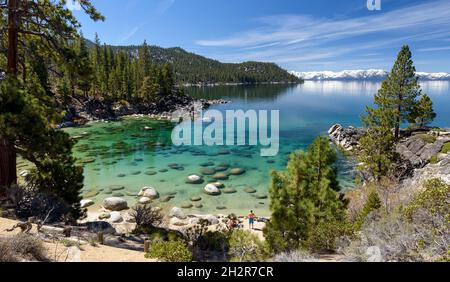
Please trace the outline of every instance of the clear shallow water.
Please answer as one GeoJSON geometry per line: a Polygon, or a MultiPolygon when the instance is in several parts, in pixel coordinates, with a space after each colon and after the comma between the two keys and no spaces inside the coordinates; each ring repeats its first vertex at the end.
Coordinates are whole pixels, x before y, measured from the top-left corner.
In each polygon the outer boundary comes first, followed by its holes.
{"type": "MultiPolygon", "coordinates": [[[[104,198],[119,193],[132,205],[138,200],[131,194],[135,194],[144,186],[151,186],[157,189],[162,198],[167,195],[176,193],[173,199],[165,204],[156,199],[155,204],[163,207],[180,206],[190,203],[194,205],[201,204],[202,208],[193,207],[187,211],[191,213],[231,213],[246,214],[251,208],[259,215],[269,215],[269,202],[266,198],[270,180],[269,174],[272,169],[280,170],[284,168],[289,154],[297,149],[305,149],[317,135],[326,133],[333,124],[338,123],[345,125],[360,125],[359,116],[364,113],[365,105],[370,104],[380,84],[369,82],[307,82],[303,85],[290,86],[282,85],[210,87],[187,89],[192,96],[200,98],[222,98],[232,101],[230,104],[212,106],[219,111],[243,109],[280,110],[280,153],[275,157],[261,158],[259,147],[243,146],[226,147],[186,146],[178,147],[172,146],[171,137],[172,123],[155,121],[145,118],[127,118],[120,122],[112,123],[93,123],[86,127],[66,129],[71,135],[80,137],[75,148],[75,154],[85,166],[85,191],[97,191],[101,193],[93,198],[99,205],[104,198]],[[213,163],[208,168],[217,168],[224,164],[245,169],[247,173],[237,176],[231,176],[226,180],[220,181],[227,187],[236,189],[237,193],[210,197],[201,191],[211,177],[205,175],[206,182],[202,184],[186,184],[184,179],[191,174],[200,174],[204,161],[213,163]],[[111,185],[125,186],[125,189],[111,192],[111,185]],[[200,202],[193,202],[189,199],[196,196],[203,198],[200,202]],[[254,188],[257,193],[248,193],[243,190],[250,187],[254,188]],[[155,129],[150,131],[142,130],[146,125],[155,129]],[[218,210],[217,207],[226,207],[226,210],[218,210]]],[[[431,96],[435,103],[435,109],[438,114],[435,125],[445,127],[450,126],[450,82],[427,82],[422,85],[425,92],[431,96]]],[[[352,170],[351,165],[341,157],[339,162],[341,187],[352,188],[352,170]]]]}

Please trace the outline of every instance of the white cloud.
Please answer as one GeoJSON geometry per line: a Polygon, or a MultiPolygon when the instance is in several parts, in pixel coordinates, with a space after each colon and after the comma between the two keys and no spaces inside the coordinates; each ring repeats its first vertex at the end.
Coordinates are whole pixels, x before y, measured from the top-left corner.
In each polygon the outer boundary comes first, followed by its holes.
{"type": "Polygon", "coordinates": [[[255,59],[280,63],[319,63],[342,59],[336,57],[351,54],[357,59],[367,58],[367,54],[380,53],[382,48],[399,48],[401,44],[423,41],[436,40],[444,40],[450,37],[450,6],[448,0],[437,0],[389,11],[385,11],[368,16],[344,19],[336,19],[318,18],[302,15],[281,15],[258,18],[259,27],[222,38],[202,39],[194,42],[198,45],[211,48],[216,47],[227,50],[228,55],[218,57],[228,61],[238,61],[255,59]]]}

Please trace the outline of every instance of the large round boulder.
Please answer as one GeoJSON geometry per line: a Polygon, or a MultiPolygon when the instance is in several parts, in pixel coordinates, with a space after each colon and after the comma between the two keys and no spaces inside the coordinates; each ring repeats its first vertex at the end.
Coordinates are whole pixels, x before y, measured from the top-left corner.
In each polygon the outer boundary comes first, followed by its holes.
{"type": "Polygon", "coordinates": [[[144,197],[152,199],[156,199],[159,198],[159,194],[156,190],[155,188],[148,186],[145,187],[144,186],[138,194],[138,196],[144,197]]]}
{"type": "Polygon", "coordinates": [[[182,209],[178,207],[174,207],[170,210],[169,215],[169,216],[173,218],[174,217],[180,219],[185,219],[186,217],[186,216],[182,209]]]}
{"type": "Polygon", "coordinates": [[[203,183],[204,180],[203,179],[201,176],[194,174],[189,176],[186,179],[186,183],[191,184],[199,184],[203,183]]]}
{"type": "Polygon", "coordinates": [[[220,195],[221,193],[220,189],[215,186],[216,185],[211,184],[207,184],[204,188],[204,192],[209,195],[214,195],[212,196],[220,195]]]}
{"type": "Polygon", "coordinates": [[[119,211],[127,209],[128,207],[127,201],[125,199],[118,197],[109,197],[104,200],[103,205],[104,208],[113,211],[119,211]]]}

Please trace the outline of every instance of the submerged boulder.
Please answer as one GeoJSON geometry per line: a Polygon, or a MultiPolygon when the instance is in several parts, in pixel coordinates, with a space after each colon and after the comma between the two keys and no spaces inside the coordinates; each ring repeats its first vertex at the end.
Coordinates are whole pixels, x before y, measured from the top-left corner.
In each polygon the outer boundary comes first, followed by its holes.
{"type": "Polygon", "coordinates": [[[241,175],[245,173],[246,172],[245,169],[241,168],[233,168],[231,169],[230,170],[230,174],[233,175],[241,175]]]}
{"type": "Polygon", "coordinates": [[[201,176],[195,174],[188,176],[186,179],[186,183],[191,184],[200,184],[204,182],[203,178],[201,176]]]}

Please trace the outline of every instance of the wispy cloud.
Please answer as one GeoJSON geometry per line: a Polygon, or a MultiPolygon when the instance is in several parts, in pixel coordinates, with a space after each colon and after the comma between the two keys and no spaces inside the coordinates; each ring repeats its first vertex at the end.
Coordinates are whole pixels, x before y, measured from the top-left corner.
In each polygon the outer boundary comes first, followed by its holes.
{"type": "Polygon", "coordinates": [[[156,14],[160,16],[164,14],[167,11],[175,4],[175,0],[160,0],[160,1],[156,9],[156,14]]]}
{"type": "Polygon", "coordinates": [[[441,51],[450,50],[450,46],[445,46],[443,47],[437,47],[421,48],[417,50],[420,52],[430,52],[441,51]]]}
{"type": "Polygon", "coordinates": [[[123,35],[118,39],[118,43],[121,44],[125,43],[135,35],[144,25],[144,24],[145,23],[141,24],[132,28],[131,30],[123,35]]]}
{"type": "MultiPolygon", "coordinates": [[[[380,53],[380,49],[391,47],[395,44],[399,44],[432,40],[442,40],[450,37],[450,6],[448,0],[438,0],[381,13],[374,13],[373,15],[343,19],[329,19],[312,17],[307,15],[281,15],[271,16],[255,19],[259,24],[257,28],[234,34],[228,37],[196,40],[196,44],[204,47],[226,49],[228,55],[223,59],[231,61],[238,61],[254,59],[273,61],[279,63],[295,62],[300,63],[316,63],[327,62],[338,56],[349,54],[355,55],[357,59],[362,59],[370,53],[380,53]]],[[[423,51],[433,51],[432,48],[423,48],[423,51]]]]}

